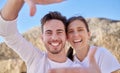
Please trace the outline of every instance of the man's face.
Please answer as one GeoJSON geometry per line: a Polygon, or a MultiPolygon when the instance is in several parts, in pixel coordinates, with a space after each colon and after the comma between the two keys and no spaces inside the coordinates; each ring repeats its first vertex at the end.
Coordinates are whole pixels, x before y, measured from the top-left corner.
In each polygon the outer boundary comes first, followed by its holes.
{"type": "Polygon", "coordinates": [[[43,34],[42,35],[43,41],[48,52],[54,54],[58,54],[59,53],[64,49],[66,41],[66,36],[64,24],[59,20],[53,19],[54,20],[50,20],[45,23],[43,27],[43,34]]]}

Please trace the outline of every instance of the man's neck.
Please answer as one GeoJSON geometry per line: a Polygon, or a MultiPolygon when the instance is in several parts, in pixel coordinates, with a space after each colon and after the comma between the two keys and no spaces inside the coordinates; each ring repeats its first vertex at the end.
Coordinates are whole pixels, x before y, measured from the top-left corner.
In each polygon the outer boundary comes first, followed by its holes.
{"type": "Polygon", "coordinates": [[[65,62],[67,59],[65,52],[61,52],[58,54],[54,54],[48,53],[48,58],[53,61],[61,63],[65,62]]]}

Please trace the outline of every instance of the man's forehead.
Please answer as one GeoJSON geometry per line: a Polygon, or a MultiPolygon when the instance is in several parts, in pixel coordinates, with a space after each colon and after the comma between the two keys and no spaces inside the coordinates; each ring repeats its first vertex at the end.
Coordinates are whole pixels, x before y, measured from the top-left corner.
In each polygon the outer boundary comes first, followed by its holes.
{"type": "Polygon", "coordinates": [[[48,22],[44,24],[43,28],[46,29],[58,29],[61,28],[59,29],[64,29],[65,26],[64,25],[62,22],[49,22],[51,23],[48,22]]]}
{"type": "Polygon", "coordinates": [[[49,31],[50,33],[50,31],[52,32],[56,31],[55,32],[59,31],[63,31],[64,33],[65,29],[61,28],[56,28],[52,29],[46,28],[48,29],[44,29],[44,33],[45,32],[49,31]]]}

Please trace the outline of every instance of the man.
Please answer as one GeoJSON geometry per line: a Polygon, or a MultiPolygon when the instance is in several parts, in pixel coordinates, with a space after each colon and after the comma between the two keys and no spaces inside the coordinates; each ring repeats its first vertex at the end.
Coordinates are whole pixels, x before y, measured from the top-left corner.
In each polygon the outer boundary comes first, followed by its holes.
{"type": "Polygon", "coordinates": [[[24,39],[18,31],[16,25],[16,18],[21,8],[24,3],[24,1],[22,0],[8,0],[8,1],[1,11],[0,26],[0,34],[5,40],[6,44],[10,47],[16,52],[18,53],[20,57],[24,60],[27,66],[27,72],[30,73],[45,73],[49,70],[48,69],[54,68],[69,67],[72,65],[72,61],[67,58],[65,52],[65,45],[66,39],[65,26],[64,26],[66,22],[66,18],[59,13],[57,12],[52,12],[47,14],[42,20],[42,37],[43,41],[45,44],[47,51],[47,53],[37,49],[30,43],[24,39]]]}
{"type": "Polygon", "coordinates": [[[70,67],[72,63],[72,61],[71,61],[66,57],[65,52],[65,47],[66,37],[65,28],[64,24],[66,23],[66,18],[60,14],[56,12],[52,12],[47,14],[42,20],[42,33],[43,41],[45,44],[47,51],[48,49],[47,53],[43,52],[42,52],[34,47],[34,46],[23,38],[19,33],[16,26],[16,20],[15,18],[17,17],[18,13],[20,10],[24,2],[25,1],[19,0],[11,0],[13,1],[8,0],[8,1],[1,11],[0,30],[0,34],[5,40],[5,41],[9,47],[13,48],[14,51],[18,53],[20,57],[24,60],[27,66],[27,72],[30,73],[45,73],[49,70],[48,69],[54,68],[69,67],[70,67]]]}
{"type": "MultiPolygon", "coordinates": [[[[42,20],[42,38],[44,43],[47,50],[47,54],[46,52],[43,52],[37,49],[30,43],[24,39],[18,31],[17,29],[16,22],[17,21],[16,19],[20,10],[22,7],[24,3],[24,1],[22,0],[8,0],[6,4],[1,11],[0,16],[0,36],[2,36],[5,40],[6,44],[10,47],[16,52],[17,52],[20,57],[24,60],[27,66],[27,73],[48,73],[46,72],[50,69],[59,68],[65,68],[73,66],[73,65],[72,61],[67,58],[65,52],[65,47],[66,37],[65,28],[64,24],[66,23],[66,18],[59,13],[57,12],[51,12],[45,15],[42,20]]],[[[31,1],[34,3],[35,0],[29,0],[31,1]]],[[[48,0],[51,1],[55,1],[53,0],[48,0]]],[[[30,1],[28,0],[26,0],[26,1],[30,1]]],[[[42,0],[41,1],[42,3],[42,0]]],[[[49,2],[48,3],[49,5],[49,2]]],[[[75,70],[76,72],[76,69],[75,70]]]]}

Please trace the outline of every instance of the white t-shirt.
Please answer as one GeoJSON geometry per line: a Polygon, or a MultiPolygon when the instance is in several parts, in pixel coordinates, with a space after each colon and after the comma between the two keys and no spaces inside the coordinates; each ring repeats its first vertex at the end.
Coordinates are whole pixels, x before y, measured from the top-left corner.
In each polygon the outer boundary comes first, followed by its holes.
{"type": "Polygon", "coordinates": [[[48,69],[54,68],[58,68],[71,67],[73,63],[71,60],[67,59],[66,62],[62,63],[58,63],[50,60],[48,59],[47,54],[46,52],[43,52],[32,45],[30,42],[26,41],[18,31],[17,29],[16,20],[11,21],[7,21],[3,20],[1,16],[0,17],[0,36],[2,36],[5,40],[6,44],[16,52],[17,52],[18,55],[25,61],[27,68],[27,73],[45,73],[49,70],[48,69]]]}
{"type": "MultiPolygon", "coordinates": [[[[106,49],[102,47],[99,47],[95,54],[95,59],[100,68],[102,73],[110,73],[116,70],[120,69],[120,65],[116,58],[106,49]]],[[[74,56],[74,62],[77,64],[79,64],[83,66],[84,67],[88,67],[89,65],[89,61],[88,63],[89,59],[88,61],[88,56],[81,62],[78,60],[76,56],[74,56]]],[[[91,49],[95,46],[91,46],[90,49],[91,49]]],[[[90,50],[89,49],[89,51],[90,51],[90,50]]]]}

